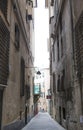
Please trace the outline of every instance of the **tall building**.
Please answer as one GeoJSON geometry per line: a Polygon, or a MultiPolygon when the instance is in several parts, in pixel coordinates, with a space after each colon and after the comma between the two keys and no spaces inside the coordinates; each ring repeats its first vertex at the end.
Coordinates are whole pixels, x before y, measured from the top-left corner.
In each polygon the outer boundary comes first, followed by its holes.
{"type": "Polygon", "coordinates": [[[51,0],[48,2],[49,14],[49,25],[50,29],[49,33],[50,51],[50,83],[52,98],[52,106],[51,113],[56,120],[63,126],[67,129],[70,130],[72,129],[81,130],[83,129],[83,88],[83,62],[83,1],[81,0],[51,0]]]}
{"type": "Polygon", "coordinates": [[[32,69],[29,67],[33,67],[34,59],[34,6],[36,7],[31,0],[0,0],[0,130],[5,130],[9,129],[14,130],[19,127],[20,130],[28,121],[27,118],[33,116],[33,87],[34,73],[32,69]]]}

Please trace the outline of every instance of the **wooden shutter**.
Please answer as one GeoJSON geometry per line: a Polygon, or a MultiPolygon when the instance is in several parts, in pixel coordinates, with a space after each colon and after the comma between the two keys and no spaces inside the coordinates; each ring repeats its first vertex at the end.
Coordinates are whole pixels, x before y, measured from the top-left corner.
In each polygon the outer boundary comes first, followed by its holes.
{"type": "Polygon", "coordinates": [[[8,0],[0,0],[0,9],[6,18],[7,18],[7,12],[8,0]]]}
{"type": "Polygon", "coordinates": [[[1,17],[0,18],[0,84],[7,85],[7,80],[9,72],[9,49],[10,35],[9,31],[6,26],[1,17]]]}
{"type": "Polygon", "coordinates": [[[75,33],[76,47],[76,57],[77,65],[78,75],[81,80],[83,77],[83,11],[76,25],[75,29],[75,33]]]}

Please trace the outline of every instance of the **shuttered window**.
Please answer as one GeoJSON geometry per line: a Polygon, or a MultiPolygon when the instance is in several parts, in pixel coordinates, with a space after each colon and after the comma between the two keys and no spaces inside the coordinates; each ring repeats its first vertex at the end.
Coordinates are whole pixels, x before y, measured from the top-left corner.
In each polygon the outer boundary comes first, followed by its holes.
{"type": "Polygon", "coordinates": [[[81,95],[81,97],[82,111],[83,114],[83,10],[82,12],[77,23],[75,27],[75,41],[76,49],[75,47],[76,53],[75,51],[76,55],[76,58],[77,68],[79,81],[80,85],[81,95]]]}
{"type": "Polygon", "coordinates": [[[8,0],[0,0],[0,9],[6,18],[7,18],[7,12],[8,0]]]}
{"type": "Polygon", "coordinates": [[[10,34],[6,26],[1,17],[0,18],[0,84],[6,85],[7,84],[7,80],[9,72],[9,46],[10,38],[10,34]]]}
{"type": "Polygon", "coordinates": [[[83,78],[83,11],[76,25],[75,32],[76,48],[76,56],[77,64],[78,74],[81,79],[83,78]]]}

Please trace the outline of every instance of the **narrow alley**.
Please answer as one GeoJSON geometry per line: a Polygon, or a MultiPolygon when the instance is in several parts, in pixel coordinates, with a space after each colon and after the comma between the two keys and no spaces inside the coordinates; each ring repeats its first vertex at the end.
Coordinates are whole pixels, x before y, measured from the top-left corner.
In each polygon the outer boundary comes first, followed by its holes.
{"type": "Polygon", "coordinates": [[[54,118],[53,120],[50,115],[46,112],[39,112],[29,123],[21,130],[66,130],[61,126],[55,121],[54,122],[54,118]]]}
{"type": "Polygon", "coordinates": [[[0,0],[0,130],[83,130],[83,0],[0,0]]]}

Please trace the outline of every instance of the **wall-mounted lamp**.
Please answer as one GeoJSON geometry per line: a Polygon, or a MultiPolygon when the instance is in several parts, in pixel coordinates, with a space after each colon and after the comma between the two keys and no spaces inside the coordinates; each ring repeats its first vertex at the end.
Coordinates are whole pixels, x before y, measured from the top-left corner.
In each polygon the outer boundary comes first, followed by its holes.
{"type": "MultiPolygon", "coordinates": [[[[25,68],[29,68],[34,69],[39,67],[31,67],[25,66],[25,68]]],[[[37,71],[36,72],[37,75],[41,75],[41,73],[39,70],[37,71]]]]}
{"type": "Polygon", "coordinates": [[[36,74],[41,75],[41,72],[39,71],[38,70],[36,74]]]}

